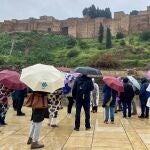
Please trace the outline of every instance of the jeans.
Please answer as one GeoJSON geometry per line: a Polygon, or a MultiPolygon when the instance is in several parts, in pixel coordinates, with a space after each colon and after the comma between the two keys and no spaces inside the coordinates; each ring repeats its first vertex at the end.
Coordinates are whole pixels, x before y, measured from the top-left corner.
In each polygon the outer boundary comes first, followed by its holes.
{"type": "Polygon", "coordinates": [[[83,106],[85,114],[85,126],[86,128],[90,128],[90,101],[88,102],[84,100],[79,101],[81,102],[76,102],[76,108],[75,123],[75,128],[79,129],[80,127],[80,115],[82,106],[83,106]]]}
{"type": "Polygon", "coordinates": [[[149,115],[149,107],[146,106],[147,100],[140,100],[141,104],[141,116],[143,116],[144,118],[144,116],[148,117],[149,115]]]}
{"type": "Polygon", "coordinates": [[[107,106],[105,108],[105,121],[108,121],[109,119],[109,117],[111,121],[114,121],[114,107],[108,106],[107,106]],[[110,117],[109,116],[110,113],[110,117]]]}
{"type": "Polygon", "coordinates": [[[35,122],[32,122],[30,129],[29,136],[30,137],[32,138],[33,142],[37,142],[39,138],[40,131],[42,124],[42,122],[37,122],[39,123],[35,122]]]}
{"type": "Polygon", "coordinates": [[[67,97],[68,99],[68,106],[67,110],[68,114],[71,114],[72,107],[74,102],[73,97],[67,97]]]}
{"type": "Polygon", "coordinates": [[[128,117],[131,117],[131,101],[125,101],[121,102],[123,103],[123,117],[126,117],[126,111],[128,107],[128,117]]]}

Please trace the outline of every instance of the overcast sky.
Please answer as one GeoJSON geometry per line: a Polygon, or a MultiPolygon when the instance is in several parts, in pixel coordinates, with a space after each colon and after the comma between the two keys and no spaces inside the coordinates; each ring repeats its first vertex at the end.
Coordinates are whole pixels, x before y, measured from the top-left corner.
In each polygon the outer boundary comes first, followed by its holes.
{"type": "Polygon", "coordinates": [[[112,12],[117,11],[124,11],[128,13],[132,10],[146,10],[146,6],[150,5],[150,0],[0,0],[0,21],[14,19],[25,19],[31,17],[39,18],[39,16],[45,15],[49,16],[53,16],[57,19],[66,19],[72,17],[82,17],[82,10],[86,7],[90,7],[93,3],[97,8],[97,6],[102,9],[108,7],[110,8],[112,12]]]}

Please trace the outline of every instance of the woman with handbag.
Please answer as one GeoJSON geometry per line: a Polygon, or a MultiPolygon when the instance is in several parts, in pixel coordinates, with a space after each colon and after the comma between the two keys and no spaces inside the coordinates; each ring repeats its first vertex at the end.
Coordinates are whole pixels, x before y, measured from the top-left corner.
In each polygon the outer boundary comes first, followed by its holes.
{"type": "Polygon", "coordinates": [[[41,128],[42,124],[43,119],[44,120],[46,108],[48,107],[47,102],[48,98],[47,100],[47,93],[43,92],[36,92],[34,91],[29,97],[26,103],[26,106],[30,106],[28,104],[30,103],[31,108],[32,106],[32,115],[31,117],[32,123],[30,128],[29,137],[27,144],[31,144],[31,149],[41,148],[45,146],[43,144],[39,144],[38,141],[41,128]]]}
{"type": "Polygon", "coordinates": [[[104,123],[108,124],[108,122],[109,118],[110,118],[112,125],[114,122],[114,112],[116,100],[117,91],[116,91],[112,89],[106,85],[105,84],[103,90],[103,94],[104,94],[102,107],[106,108],[105,109],[105,116],[104,123]],[[109,115],[110,113],[110,117],[109,115]]]}

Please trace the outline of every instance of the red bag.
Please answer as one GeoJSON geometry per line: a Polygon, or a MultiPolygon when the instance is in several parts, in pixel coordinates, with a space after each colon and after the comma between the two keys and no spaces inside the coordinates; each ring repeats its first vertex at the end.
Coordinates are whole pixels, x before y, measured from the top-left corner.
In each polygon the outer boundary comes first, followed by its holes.
{"type": "Polygon", "coordinates": [[[32,107],[33,109],[37,108],[35,109],[47,108],[48,106],[48,99],[47,95],[36,93],[31,93],[33,94],[29,94],[27,100],[25,104],[25,106],[30,107],[32,107]]]}

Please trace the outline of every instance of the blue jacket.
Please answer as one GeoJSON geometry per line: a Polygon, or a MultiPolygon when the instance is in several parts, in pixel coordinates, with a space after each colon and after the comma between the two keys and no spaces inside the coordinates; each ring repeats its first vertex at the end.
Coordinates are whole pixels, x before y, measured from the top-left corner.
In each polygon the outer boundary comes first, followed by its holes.
{"type": "Polygon", "coordinates": [[[139,95],[140,101],[146,101],[148,98],[148,92],[146,90],[149,84],[147,83],[143,83],[145,84],[142,84],[139,95]]]}
{"type": "Polygon", "coordinates": [[[111,107],[114,107],[116,102],[116,98],[117,92],[106,85],[105,85],[103,89],[103,95],[104,93],[103,100],[103,106],[107,105],[106,104],[110,99],[112,96],[112,100],[110,104],[111,107]]]}

